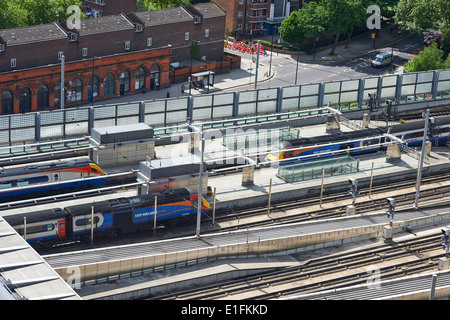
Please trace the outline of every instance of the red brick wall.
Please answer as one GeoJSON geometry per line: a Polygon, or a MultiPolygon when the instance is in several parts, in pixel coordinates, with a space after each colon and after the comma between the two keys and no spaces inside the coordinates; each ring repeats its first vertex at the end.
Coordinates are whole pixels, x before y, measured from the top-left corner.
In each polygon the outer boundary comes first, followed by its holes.
{"type": "MultiPolygon", "coordinates": [[[[153,65],[157,64],[161,68],[160,81],[160,87],[167,87],[170,83],[169,75],[171,48],[165,48],[163,49],[142,51],[105,57],[94,61],[94,74],[100,79],[99,96],[95,101],[101,100],[112,97],[104,97],[104,79],[108,73],[113,73],[116,80],[116,96],[120,91],[120,84],[119,77],[124,70],[128,70],[131,74],[130,89],[126,94],[135,93],[135,75],[141,66],[146,70],[146,90],[150,90],[150,71],[153,65]]],[[[50,92],[49,97],[49,107],[45,109],[55,109],[55,87],[61,82],[61,65],[51,65],[51,66],[22,70],[18,72],[0,74],[0,99],[5,91],[10,90],[14,97],[14,113],[19,113],[19,99],[20,91],[24,88],[29,88],[32,95],[32,111],[37,111],[37,92],[40,86],[44,84],[48,86],[50,92]]],[[[90,59],[81,61],[72,62],[65,64],[65,77],[66,87],[70,89],[70,83],[79,78],[83,84],[83,100],[80,102],[72,103],[67,101],[65,106],[75,106],[88,102],[88,84],[92,77],[93,61],[90,59]]]]}

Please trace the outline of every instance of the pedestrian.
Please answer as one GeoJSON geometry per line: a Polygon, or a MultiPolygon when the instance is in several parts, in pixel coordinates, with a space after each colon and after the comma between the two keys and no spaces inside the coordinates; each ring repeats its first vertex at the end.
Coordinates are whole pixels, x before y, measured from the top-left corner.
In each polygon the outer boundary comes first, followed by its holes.
{"type": "Polygon", "coordinates": [[[181,93],[184,94],[185,88],[184,83],[181,87],[181,93]]]}

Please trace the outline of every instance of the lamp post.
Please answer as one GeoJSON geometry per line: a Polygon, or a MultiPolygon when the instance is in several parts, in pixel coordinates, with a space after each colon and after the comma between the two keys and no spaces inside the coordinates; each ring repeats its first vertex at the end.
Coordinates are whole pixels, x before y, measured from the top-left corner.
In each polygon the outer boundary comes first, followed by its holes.
{"type": "MultiPolygon", "coordinates": [[[[298,70],[299,58],[299,47],[297,47],[297,59],[296,70],[295,81],[295,85],[297,85],[298,70]]],[[[290,45],[289,46],[289,47],[294,48],[295,48],[294,46],[290,45]]]]}
{"type": "Polygon", "coordinates": [[[194,57],[193,56],[194,43],[198,43],[201,41],[197,41],[193,40],[191,45],[190,56],[190,76],[188,77],[189,81],[189,95],[191,95],[192,79],[192,72],[193,64],[192,62],[194,57]]]}
{"type": "Polygon", "coordinates": [[[60,89],[61,93],[60,96],[61,100],[60,105],[61,103],[61,109],[64,109],[65,99],[65,81],[64,76],[65,78],[65,57],[63,54],[61,57],[61,82],[60,89]]]}
{"type": "Polygon", "coordinates": [[[417,177],[417,186],[415,199],[414,208],[418,210],[418,201],[419,197],[421,180],[422,176],[422,172],[424,157],[427,138],[429,121],[430,110],[428,108],[425,114],[425,123],[423,137],[422,146],[419,165],[417,177]]]}

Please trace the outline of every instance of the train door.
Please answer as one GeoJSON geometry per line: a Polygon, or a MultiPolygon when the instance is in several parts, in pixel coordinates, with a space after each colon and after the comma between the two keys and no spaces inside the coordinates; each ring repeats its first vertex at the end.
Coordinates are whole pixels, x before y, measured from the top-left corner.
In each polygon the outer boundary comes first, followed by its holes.
{"type": "Polygon", "coordinates": [[[192,199],[191,202],[191,214],[195,214],[197,213],[197,209],[198,199],[192,199]]]}
{"type": "Polygon", "coordinates": [[[113,215],[113,227],[114,229],[123,231],[125,233],[130,232],[133,226],[132,219],[132,212],[130,209],[129,211],[115,212],[113,215]]]}
{"type": "Polygon", "coordinates": [[[64,238],[66,235],[66,221],[64,220],[59,220],[58,223],[58,238],[64,238]]]}

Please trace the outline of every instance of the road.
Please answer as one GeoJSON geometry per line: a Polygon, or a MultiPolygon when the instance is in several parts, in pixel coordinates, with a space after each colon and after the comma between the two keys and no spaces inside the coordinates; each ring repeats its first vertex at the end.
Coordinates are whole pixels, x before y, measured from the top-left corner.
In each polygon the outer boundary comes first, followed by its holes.
{"type": "MultiPolygon", "coordinates": [[[[389,67],[379,69],[371,67],[369,59],[373,59],[378,53],[386,51],[391,51],[392,47],[381,48],[365,53],[353,58],[342,59],[324,62],[307,61],[300,56],[300,60],[298,64],[297,84],[304,84],[351,79],[356,79],[383,75],[388,73],[389,67]]],[[[270,61],[270,53],[266,56],[260,56],[260,64],[262,69],[267,69],[271,64],[276,73],[272,79],[258,84],[258,88],[281,87],[295,85],[295,77],[297,66],[297,55],[291,55],[272,53],[272,61],[270,61]]],[[[394,46],[394,64],[397,66],[403,66],[406,62],[414,57],[413,53],[423,46],[422,36],[416,35],[411,35],[399,41],[394,46]]],[[[249,59],[250,55],[233,51],[233,54],[241,55],[243,60],[249,59]]],[[[250,85],[242,88],[233,88],[232,91],[254,88],[250,85]]]]}

